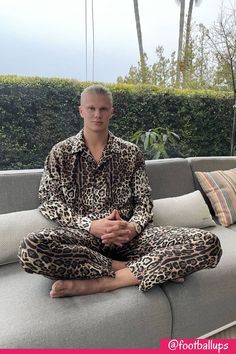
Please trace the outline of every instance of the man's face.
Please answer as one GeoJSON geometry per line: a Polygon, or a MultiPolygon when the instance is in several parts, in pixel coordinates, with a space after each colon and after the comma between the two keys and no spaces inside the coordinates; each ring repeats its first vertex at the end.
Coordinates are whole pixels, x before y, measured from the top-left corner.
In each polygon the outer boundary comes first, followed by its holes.
{"type": "Polygon", "coordinates": [[[111,117],[113,112],[113,108],[109,97],[105,95],[96,94],[92,94],[88,93],[82,97],[81,104],[79,107],[79,111],[81,116],[84,120],[84,128],[91,131],[98,132],[107,131],[108,129],[109,121],[111,117]]]}

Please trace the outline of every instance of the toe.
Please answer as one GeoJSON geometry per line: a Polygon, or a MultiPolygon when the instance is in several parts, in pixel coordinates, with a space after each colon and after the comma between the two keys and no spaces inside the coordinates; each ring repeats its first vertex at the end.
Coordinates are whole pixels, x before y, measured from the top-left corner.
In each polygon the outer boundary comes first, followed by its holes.
{"type": "Polygon", "coordinates": [[[52,286],[52,290],[55,290],[53,291],[58,292],[64,289],[65,288],[64,286],[64,282],[61,280],[59,280],[55,282],[52,286]]]}
{"type": "Polygon", "coordinates": [[[182,277],[180,278],[173,279],[170,281],[177,283],[182,283],[186,280],[182,277]]]}
{"type": "Polygon", "coordinates": [[[59,297],[63,296],[65,288],[64,283],[62,280],[59,280],[55,282],[52,286],[52,288],[50,292],[50,296],[53,297],[59,297]]]}

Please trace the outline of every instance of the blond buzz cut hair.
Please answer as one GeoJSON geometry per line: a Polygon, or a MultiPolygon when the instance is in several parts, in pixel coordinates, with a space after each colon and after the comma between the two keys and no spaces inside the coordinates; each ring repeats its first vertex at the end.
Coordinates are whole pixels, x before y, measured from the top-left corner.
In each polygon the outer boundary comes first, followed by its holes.
{"type": "Polygon", "coordinates": [[[80,98],[80,104],[82,104],[83,97],[87,95],[88,94],[92,94],[103,95],[109,97],[112,106],[113,104],[113,99],[111,91],[102,85],[93,85],[86,87],[82,92],[80,98]]]}

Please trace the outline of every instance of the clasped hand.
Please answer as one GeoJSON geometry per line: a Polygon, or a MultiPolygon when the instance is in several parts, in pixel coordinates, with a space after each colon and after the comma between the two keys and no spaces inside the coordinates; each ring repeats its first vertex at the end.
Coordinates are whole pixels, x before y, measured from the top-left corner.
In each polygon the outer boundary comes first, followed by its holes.
{"type": "Polygon", "coordinates": [[[128,222],[122,219],[119,214],[118,210],[113,210],[111,214],[107,217],[102,219],[92,221],[90,231],[90,233],[97,237],[101,239],[103,244],[108,244],[106,245],[113,244],[118,246],[122,246],[131,240],[136,236],[136,232],[134,224],[128,222]]]}

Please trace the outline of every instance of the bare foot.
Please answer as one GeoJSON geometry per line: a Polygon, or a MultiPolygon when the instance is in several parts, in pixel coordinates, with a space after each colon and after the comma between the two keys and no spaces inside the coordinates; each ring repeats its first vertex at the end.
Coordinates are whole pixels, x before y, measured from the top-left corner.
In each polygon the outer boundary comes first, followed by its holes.
{"type": "Polygon", "coordinates": [[[50,292],[50,296],[54,298],[59,297],[73,296],[80,295],[84,295],[105,292],[132,285],[138,285],[139,281],[131,272],[128,268],[123,268],[116,271],[114,278],[105,276],[100,278],[85,280],[59,280],[54,283],[50,292]]]}
{"type": "Polygon", "coordinates": [[[109,290],[109,289],[107,285],[115,278],[107,277],[101,277],[103,278],[99,278],[88,280],[59,280],[54,283],[50,292],[50,296],[54,298],[55,297],[63,297],[81,295],[94,294],[92,293],[104,292],[109,290]]]}
{"type": "Polygon", "coordinates": [[[177,283],[182,283],[186,280],[182,277],[175,279],[171,279],[172,282],[177,283]]]}

